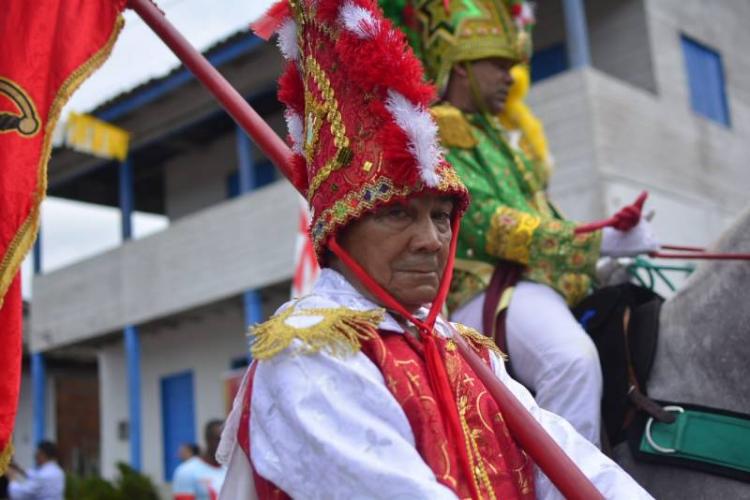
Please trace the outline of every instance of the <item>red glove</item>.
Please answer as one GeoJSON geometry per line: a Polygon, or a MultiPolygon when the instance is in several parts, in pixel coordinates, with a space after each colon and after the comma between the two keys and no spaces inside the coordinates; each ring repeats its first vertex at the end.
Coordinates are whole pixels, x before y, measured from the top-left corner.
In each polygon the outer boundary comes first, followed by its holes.
{"type": "Polygon", "coordinates": [[[643,191],[632,205],[625,206],[612,217],[609,226],[621,231],[628,231],[637,225],[640,220],[643,206],[648,196],[648,191],[643,191]]]}
{"type": "Polygon", "coordinates": [[[627,205],[610,218],[605,220],[582,225],[575,229],[575,233],[579,234],[591,232],[607,227],[611,227],[620,231],[627,231],[635,227],[640,221],[642,209],[648,195],[648,191],[643,191],[632,205],[627,205]]]}

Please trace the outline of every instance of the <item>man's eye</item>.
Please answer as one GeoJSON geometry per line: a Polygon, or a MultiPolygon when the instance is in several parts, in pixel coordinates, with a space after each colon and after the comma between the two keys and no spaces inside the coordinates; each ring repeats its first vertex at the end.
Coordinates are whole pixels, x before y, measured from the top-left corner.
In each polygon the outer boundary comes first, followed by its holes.
{"type": "Polygon", "coordinates": [[[439,212],[435,214],[434,213],[433,217],[435,220],[443,222],[446,221],[450,221],[451,217],[451,213],[449,212],[439,212]]]}
{"type": "Polygon", "coordinates": [[[394,218],[403,218],[407,216],[407,213],[405,209],[401,208],[393,208],[388,211],[386,215],[389,217],[394,218]]]}

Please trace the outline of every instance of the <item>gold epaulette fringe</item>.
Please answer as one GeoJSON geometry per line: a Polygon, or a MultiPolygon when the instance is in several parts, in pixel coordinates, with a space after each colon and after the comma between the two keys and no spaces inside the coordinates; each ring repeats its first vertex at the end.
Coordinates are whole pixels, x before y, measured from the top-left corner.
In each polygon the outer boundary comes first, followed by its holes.
{"type": "Polygon", "coordinates": [[[438,126],[442,146],[450,148],[453,147],[467,149],[476,148],[477,142],[472,133],[471,125],[460,110],[450,105],[442,104],[431,107],[430,111],[438,126]]]}
{"type": "Polygon", "coordinates": [[[494,352],[501,357],[504,361],[508,361],[508,356],[503,352],[502,352],[493,339],[484,335],[472,328],[458,323],[453,323],[453,325],[463,338],[470,342],[474,348],[486,348],[494,352]]]}
{"type": "Polygon", "coordinates": [[[297,310],[292,306],[277,314],[266,322],[251,328],[250,335],[254,337],[250,349],[253,358],[259,360],[270,359],[289,347],[294,339],[298,339],[302,342],[294,354],[311,354],[324,350],[332,355],[340,357],[353,354],[360,350],[362,341],[377,335],[377,328],[384,317],[385,311],[381,309],[366,311],[356,311],[345,307],[335,308],[318,308],[297,310]],[[293,326],[293,322],[304,319],[319,320],[310,326],[293,326]]]}

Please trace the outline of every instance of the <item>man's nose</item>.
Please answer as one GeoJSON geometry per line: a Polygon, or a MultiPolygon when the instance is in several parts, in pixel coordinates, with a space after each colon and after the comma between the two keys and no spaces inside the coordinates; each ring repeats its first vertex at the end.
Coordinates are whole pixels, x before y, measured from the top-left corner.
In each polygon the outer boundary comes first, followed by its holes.
{"type": "Polygon", "coordinates": [[[439,251],[443,245],[440,237],[439,230],[431,217],[425,217],[420,219],[414,227],[415,233],[412,239],[412,250],[416,252],[422,252],[433,253],[439,251]]]}
{"type": "Polygon", "coordinates": [[[507,70],[503,71],[504,80],[507,84],[508,86],[512,86],[514,82],[514,80],[512,74],[510,70],[507,70]]]}

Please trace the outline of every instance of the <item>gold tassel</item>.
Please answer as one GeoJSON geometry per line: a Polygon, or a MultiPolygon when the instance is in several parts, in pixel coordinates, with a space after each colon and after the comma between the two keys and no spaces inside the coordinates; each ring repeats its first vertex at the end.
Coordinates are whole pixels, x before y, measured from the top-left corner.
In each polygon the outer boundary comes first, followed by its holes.
{"type": "Polygon", "coordinates": [[[14,452],[14,448],[11,440],[6,445],[5,449],[0,452],[0,476],[4,475],[7,470],[8,466],[9,465],[14,452]]]}
{"type": "Polygon", "coordinates": [[[277,314],[266,322],[252,327],[250,333],[253,339],[250,351],[253,358],[259,360],[270,359],[289,347],[294,339],[299,339],[302,343],[293,354],[312,354],[324,350],[333,356],[342,357],[354,354],[360,350],[362,341],[377,335],[377,328],[384,317],[385,311],[381,309],[366,311],[356,311],[344,307],[338,308],[324,308],[295,310],[295,305],[277,314]],[[287,322],[294,318],[321,318],[318,322],[310,326],[296,327],[287,322]]]}
{"type": "Polygon", "coordinates": [[[470,342],[474,348],[486,348],[494,352],[504,360],[502,361],[507,361],[508,357],[505,353],[501,351],[494,341],[494,340],[467,326],[457,323],[451,323],[457,330],[463,338],[470,342]]]}

